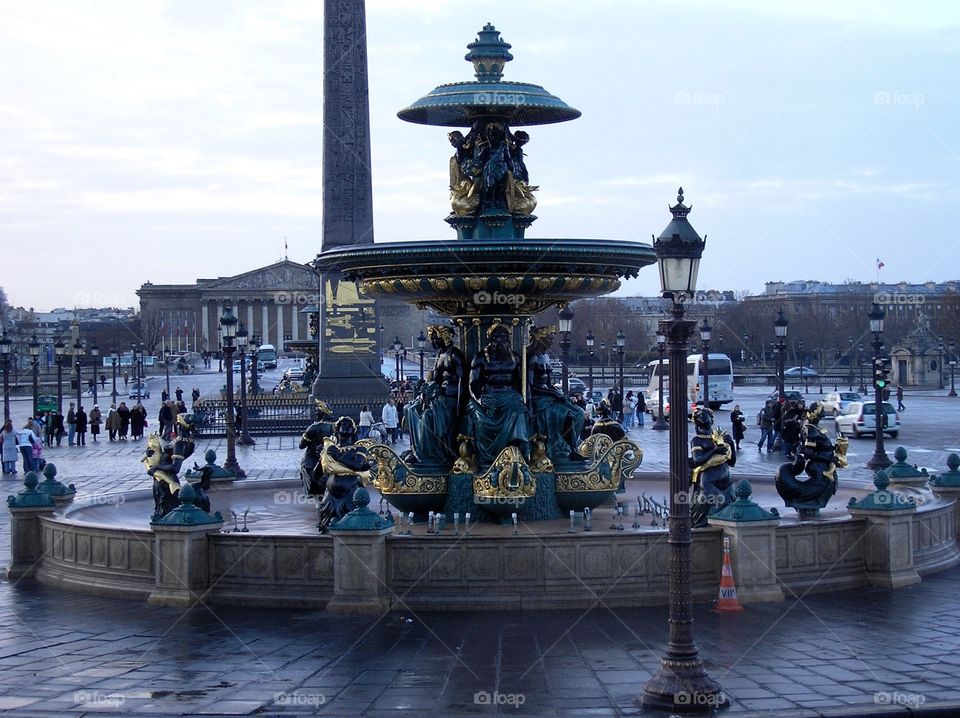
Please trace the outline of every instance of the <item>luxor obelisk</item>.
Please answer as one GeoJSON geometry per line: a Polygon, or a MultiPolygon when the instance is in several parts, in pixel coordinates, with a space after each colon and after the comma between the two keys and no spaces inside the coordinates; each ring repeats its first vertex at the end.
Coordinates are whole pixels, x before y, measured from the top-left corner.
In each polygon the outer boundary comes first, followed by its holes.
{"type": "MultiPolygon", "coordinates": [[[[324,0],[323,193],[322,250],[374,244],[373,229],[370,128],[364,0],[324,0]]],[[[320,276],[319,319],[319,372],[313,387],[313,395],[324,400],[338,413],[356,417],[362,404],[383,404],[388,394],[388,387],[381,375],[377,309],[373,300],[359,295],[354,282],[342,282],[339,273],[327,272],[320,276]]]]}

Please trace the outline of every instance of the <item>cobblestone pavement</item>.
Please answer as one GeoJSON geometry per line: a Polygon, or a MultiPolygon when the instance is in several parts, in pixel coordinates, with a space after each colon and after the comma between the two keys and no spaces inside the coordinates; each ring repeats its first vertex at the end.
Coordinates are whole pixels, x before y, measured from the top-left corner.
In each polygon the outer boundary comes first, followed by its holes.
{"type": "MultiPolygon", "coordinates": [[[[203,605],[188,612],[150,607],[143,603],[79,595],[22,581],[0,583],[0,712],[21,716],[116,714],[183,715],[330,715],[339,716],[568,715],[613,716],[642,714],[634,701],[657,666],[667,638],[667,608],[607,609],[601,601],[589,612],[419,613],[401,610],[370,618],[340,617],[317,611],[286,611],[203,605]]],[[[717,614],[698,604],[696,634],[708,671],[721,683],[733,706],[725,715],[787,716],[844,715],[905,715],[913,711],[960,716],[960,617],[956,611],[960,566],[896,591],[867,588],[836,593],[792,595],[782,603],[749,605],[741,615],[717,614]]],[[[144,442],[102,443],[85,447],[50,449],[47,459],[57,463],[62,480],[76,483],[81,495],[148,488],[139,460],[144,442]]],[[[909,396],[902,441],[914,462],[942,467],[947,451],[960,446],[960,404],[933,392],[909,396]]],[[[295,437],[263,437],[255,447],[238,447],[238,458],[252,480],[294,476],[299,458],[295,437]]],[[[649,426],[632,434],[645,449],[644,471],[665,472],[667,432],[651,431],[649,426]]],[[[840,479],[852,488],[865,488],[871,476],[861,465],[872,453],[873,441],[851,442],[851,467],[840,479]]],[[[746,441],[737,472],[769,477],[783,457],[759,453],[746,441]]],[[[748,416],[755,415],[764,391],[745,390],[737,396],[748,416]]],[[[9,520],[5,511],[0,516],[0,553],[9,553],[9,520]]],[[[209,445],[225,456],[222,440],[200,444],[198,458],[209,445]]],[[[9,478],[2,482],[11,494],[19,483],[9,478]]],[[[836,502],[846,503],[842,488],[836,502]]]]}

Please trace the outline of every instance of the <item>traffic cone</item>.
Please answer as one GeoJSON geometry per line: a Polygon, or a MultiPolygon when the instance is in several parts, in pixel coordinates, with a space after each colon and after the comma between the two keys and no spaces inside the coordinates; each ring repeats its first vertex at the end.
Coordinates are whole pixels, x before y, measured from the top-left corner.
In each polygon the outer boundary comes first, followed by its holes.
{"type": "Polygon", "coordinates": [[[723,550],[723,558],[721,576],[719,590],[719,597],[714,610],[718,612],[741,612],[743,609],[737,598],[736,589],[732,572],[730,557],[730,541],[729,537],[724,537],[723,550]]]}

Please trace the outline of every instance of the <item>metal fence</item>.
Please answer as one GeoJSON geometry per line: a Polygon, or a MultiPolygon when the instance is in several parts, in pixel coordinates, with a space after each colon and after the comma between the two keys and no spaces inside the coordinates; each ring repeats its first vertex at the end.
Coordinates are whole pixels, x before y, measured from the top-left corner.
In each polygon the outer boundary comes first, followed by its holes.
{"type": "MultiPolygon", "coordinates": [[[[303,432],[315,418],[316,410],[309,393],[293,395],[260,395],[253,397],[248,397],[246,417],[246,429],[250,434],[261,435],[298,434],[303,432]]],[[[198,435],[211,437],[226,435],[226,423],[227,401],[223,399],[203,399],[192,405],[198,435]]]]}

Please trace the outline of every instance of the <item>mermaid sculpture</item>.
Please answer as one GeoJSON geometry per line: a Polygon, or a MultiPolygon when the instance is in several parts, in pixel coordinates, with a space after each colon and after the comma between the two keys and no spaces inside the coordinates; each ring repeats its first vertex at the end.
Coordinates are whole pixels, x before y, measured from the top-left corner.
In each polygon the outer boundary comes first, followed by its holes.
{"type": "Polygon", "coordinates": [[[356,425],[350,417],[340,417],[334,427],[335,438],[325,438],[320,455],[318,471],[322,472],[318,487],[325,492],[317,508],[319,533],[327,533],[330,526],[355,508],[353,501],[354,492],[372,479],[371,468],[364,449],[356,445],[356,425]]]}
{"type": "Polygon", "coordinates": [[[823,404],[814,401],[807,410],[805,422],[801,431],[800,445],[794,461],[780,466],[776,475],[775,485],[786,506],[795,508],[802,518],[815,517],[837,491],[837,469],[846,467],[847,440],[842,436],[838,436],[835,443],[831,442],[825,430],[818,425],[823,415],[823,404]],[[804,471],[808,477],[802,480],[797,477],[804,471]]]}
{"type": "Polygon", "coordinates": [[[707,407],[698,407],[693,416],[696,434],[691,441],[692,490],[691,513],[692,526],[697,528],[707,526],[709,514],[718,511],[735,500],[730,470],[736,463],[736,451],[734,441],[730,435],[714,427],[714,412],[707,407]]]}
{"type": "Polygon", "coordinates": [[[316,420],[305,431],[301,438],[299,445],[300,449],[304,450],[300,466],[300,475],[307,495],[316,496],[322,496],[324,492],[321,482],[323,473],[320,467],[321,454],[324,444],[324,440],[334,435],[333,413],[329,406],[322,400],[316,399],[316,420]]]}
{"type": "MultiPolygon", "coordinates": [[[[191,427],[189,414],[181,419],[177,417],[181,428],[180,435],[172,442],[164,444],[159,434],[153,434],[149,436],[145,453],[141,460],[153,482],[153,492],[155,503],[155,509],[151,519],[158,520],[180,505],[179,494],[181,485],[178,475],[183,463],[194,451],[194,439],[189,435],[191,427]]],[[[210,504],[202,480],[194,487],[198,489],[198,499],[194,504],[209,512],[210,504]]],[[[209,479],[205,486],[209,489],[209,479]]]]}

